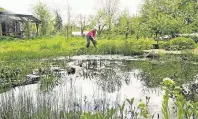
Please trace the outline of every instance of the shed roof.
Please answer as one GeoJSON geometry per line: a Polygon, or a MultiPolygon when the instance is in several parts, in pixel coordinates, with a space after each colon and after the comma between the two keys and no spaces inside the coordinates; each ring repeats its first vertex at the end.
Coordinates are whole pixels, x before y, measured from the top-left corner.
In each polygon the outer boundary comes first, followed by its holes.
{"type": "Polygon", "coordinates": [[[23,22],[28,21],[28,18],[31,22],[40,23],[41,21],[32,15],[17,14],[7,12],[0,12],[0,17],[4,18],[1,16],[6,16],[16,20],[25,21],[23,22]]]}

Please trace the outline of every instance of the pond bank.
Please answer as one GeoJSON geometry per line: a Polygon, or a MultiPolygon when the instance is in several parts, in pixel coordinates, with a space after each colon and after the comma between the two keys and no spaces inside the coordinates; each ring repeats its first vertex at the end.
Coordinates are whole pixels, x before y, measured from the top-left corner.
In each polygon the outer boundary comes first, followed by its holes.
{"type": "Polygon", "coordinates": [[[162,49],[151,49],[149,50],[143,50],[143,52],[148,53],[152,52],[156,54],[162,54],[160,53],[167,54],[176,54],[177,55],[182,54],[182,51],[169,51],[162,49]]]}

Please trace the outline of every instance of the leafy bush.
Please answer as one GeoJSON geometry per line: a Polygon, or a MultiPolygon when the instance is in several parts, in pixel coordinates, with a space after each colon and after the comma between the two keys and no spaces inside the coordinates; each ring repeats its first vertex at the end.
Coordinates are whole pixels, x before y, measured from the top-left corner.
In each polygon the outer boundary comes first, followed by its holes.
{"type": "Polygon", "coordinates": [[[5,88],[11,87],[13,85],[18,82],[21,77],[21,70],[19,68],[13,69],[9,67],[1,67],[0,70],[0,89],[5,88]]]}
{"type": "Polygon", "coordinates": [[[142,50],[136,48],[136,44],[133,43],[135,42],[130,42],[126,41],[122,43],[118,46],[118,49],[119,53],[126,55],[140,55],[144,53],[141,51],[142,50]]]}
{"type": "Polygon", "coordinates": [[[189,38],[181,37],[177,37],[179,38],[175,38],[170,41],[170,49],[173,50],[180,50],[189,49],[193,49],[195,46],[195,41],[193,39],[189,38]]]}
{"type": "Polygon", "coordinates": [[[196,36],[187,36],[187,38],[190,38],[194,40],[196,44],[197,42],[198,44],[198,37],[196,36]]]}
{"type": "Polygon", "coordinates": [[[103,43],[100,47],[99,45],[99,52],[105,54],[116,54],[117,52],[117,47],[115,42],[109,41],[108,43],[104,44],[103,43]]]}
{"type": "Polygon", "coordinates": [[[133,42],[133,46],[132,47],[139,50],[147,50],[152,48],[153,46],[151,45],[155,43],[155,41],[151,39],[140,39],[138,40],[134,40],[133,42]]]}
{"type": "Polygon", "coordinates": [[[61,49],[61,43],[60,42],[56,44],[54,44],[53,47],[52,45],[53,49],[61,49]]]}
{"type": "Polygon", "coordinates": [[[163,42],[159,42],[159,46],[161,50],[162,49],[169,50],[170,48],[170,42],[162,41],[163,42]]]}

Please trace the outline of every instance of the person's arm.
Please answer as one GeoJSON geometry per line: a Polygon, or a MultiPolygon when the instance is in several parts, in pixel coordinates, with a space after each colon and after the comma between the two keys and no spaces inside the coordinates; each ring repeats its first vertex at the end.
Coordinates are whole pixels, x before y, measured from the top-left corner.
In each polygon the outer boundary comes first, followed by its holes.
{"type": "Polygon", "coordinates": [[[95,40],[95,36],[92,30],[91,35],[92,39],[95,40]]]}
{"type": "Polygon", "coordinates": [[[95,41],[96,36],[96,32],[93,31],[92,33],[92,37],[95,41]]]}

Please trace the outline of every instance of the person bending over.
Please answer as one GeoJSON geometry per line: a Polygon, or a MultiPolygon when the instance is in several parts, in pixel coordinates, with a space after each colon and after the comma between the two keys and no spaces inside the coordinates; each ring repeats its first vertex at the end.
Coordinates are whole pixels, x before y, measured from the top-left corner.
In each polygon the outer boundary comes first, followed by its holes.
{"type": "Polygon", "coordinates": [[[87,47],[86,45],[87,49],[90,45],[90,42],[91,40],[94,46],[95,47],[96,47],[96,43],[97,43],[95,39],[96,35],[96,31],[98,30],[95,29],[93,29],[89,31],[86,36],[87,40],[87,47]]]}

